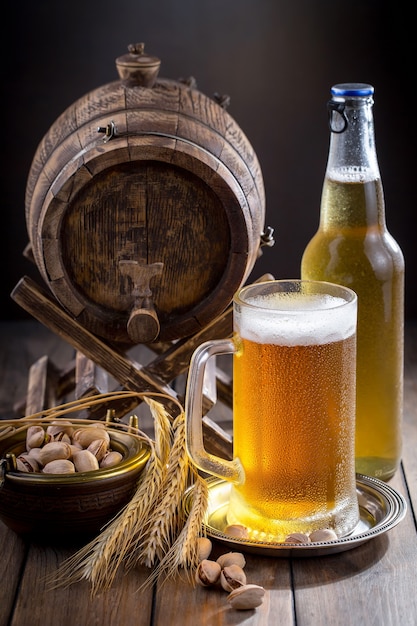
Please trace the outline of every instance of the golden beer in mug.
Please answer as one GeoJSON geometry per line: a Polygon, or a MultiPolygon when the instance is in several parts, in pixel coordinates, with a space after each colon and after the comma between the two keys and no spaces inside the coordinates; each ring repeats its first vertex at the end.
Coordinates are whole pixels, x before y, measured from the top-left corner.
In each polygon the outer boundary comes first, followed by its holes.
{"type": "Polygon", "coordinates": [[[341,537],[354,529],[359,519],[354,458],[356,342],[357,299],[354,291],[322,281],[289,281],[271,281],[245,287],[234,298],[234,339],[207,342],[196,350],[191,360],[186,395],[187,445],[191,458],[200,469],[232,482],[227,519],[228,524],[241,524],[247,528],[250,538],[263,541],[282,541],[293,532],[309,533],[320,528],[331,528],[341,537]],[[226,461],[205,453],[201,432],[201,389],[205,363],[210,355],[233,352],[233,461],[226,461]]]}

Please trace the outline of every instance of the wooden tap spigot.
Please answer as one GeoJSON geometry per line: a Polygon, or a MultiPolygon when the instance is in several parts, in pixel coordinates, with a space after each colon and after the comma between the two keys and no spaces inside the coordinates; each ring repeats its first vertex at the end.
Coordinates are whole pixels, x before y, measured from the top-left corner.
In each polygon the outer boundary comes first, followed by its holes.
{"type": "Polygon", "coordinates": [[[129,336],[134,343],[149,343],[157,339],[160,329],[160,325],[157,314],[154,308],[150,286],[150,282],[153,277],[162,273],[164,263],[158,262],[149,264],[141,264],[137,261],[131,260],[119,260],[119,266],[120,270],[123,275],[130,278],[133,286],[131,294],[134,299],[134,304],[127,325],[127,331],[129,336]]]}

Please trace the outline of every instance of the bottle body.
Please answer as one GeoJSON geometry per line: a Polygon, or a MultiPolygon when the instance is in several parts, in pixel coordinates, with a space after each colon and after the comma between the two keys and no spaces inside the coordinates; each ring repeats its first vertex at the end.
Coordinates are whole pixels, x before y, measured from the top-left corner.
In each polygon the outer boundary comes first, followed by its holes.
{"type": "MultiPolygon", "coordinates": [[[[354,290],[358,296],[356,423],[355,451],[357,472],[387,480],[395,473],[401,458],[401,432],[403,385],[404,260],[400,248],[386,228],[383,189],[374,153],[371,166],[350,164],[335,157],[335,150],[330,150],[322,194],[319,229],[305,249],[301,265],[301,275],[303,279],[323,280],[344,285],[354,290]]],[[[339,135],[334,141],[339,142],[344,140],[339,135]]]]}

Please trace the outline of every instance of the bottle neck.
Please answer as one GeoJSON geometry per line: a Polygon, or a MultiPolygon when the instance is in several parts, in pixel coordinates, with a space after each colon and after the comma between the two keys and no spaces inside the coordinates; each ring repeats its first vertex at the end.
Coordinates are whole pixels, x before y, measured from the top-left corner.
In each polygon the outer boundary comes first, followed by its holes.
{"type": "Polygon", "coordinates": [[[380,178],[375,143],[373,113],[372,109],[373,103],[372,97],[352,97],[350,98],[335,98],[328,103],[329,113],[330,143],[326,174],[333,179],[349,182],[368,182],[380,178]]]}
{"type": "Polygon", "coordinates": [[[328,160],[322,196],[320,225],[322,229],[363,229],[364,234],[369,228],[375,228],[379,231],[386,230],[383,192],[375,144],[373,114],[372,110],[373,100],[369,95],[365,97],[354,97],[334,98],[329,103],[329,125],[331,134],[328,160]]]}

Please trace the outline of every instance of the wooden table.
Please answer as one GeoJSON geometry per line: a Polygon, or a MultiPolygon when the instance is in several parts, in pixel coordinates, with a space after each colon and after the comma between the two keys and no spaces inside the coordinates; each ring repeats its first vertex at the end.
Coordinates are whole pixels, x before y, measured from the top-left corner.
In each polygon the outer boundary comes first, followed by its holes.
{"type": "MultiPolygon", "coordinates": [[[[360,624],[380,626],[415,626],[417,622],[417,538],[416,525],[417,503],[417,325],[414,321],[406,326],[405,389],[403,455],[402,467],[389,484],[405,497],[408,507],[406,518],[390,531],[346,552],[311,558],[277,558],[247,554],[246,572],[249,582],[264,586],[267,592],[262,606],[252,611],[235,611],[226,604],[226,592],[215,589],[194,588],[184,581],[179,580],[136,593],[150,572],[146,568],[135,570],[126,575],[121,571],[112,589],[91,599],[88,583],[80,583],[64,589],[47,590],[43,578],[51,575],[71,551],[27,543],[0,522],[0,573],[1,579],[0,626],[134,626],[157,625],[161,626],[236,625],[356,626],[360,624]]],[[[62,366],[72,357],[72,348],[36,322],[27,321],[0,324],[0,373],[1,377],[0,410],[1,417],[11,417],[13,403],[24,395],[28,369],[34,360],[46,353],[62,366]]],[[[216,544],[213,555],[225,552],[224,546],[216,544]]]]}

